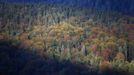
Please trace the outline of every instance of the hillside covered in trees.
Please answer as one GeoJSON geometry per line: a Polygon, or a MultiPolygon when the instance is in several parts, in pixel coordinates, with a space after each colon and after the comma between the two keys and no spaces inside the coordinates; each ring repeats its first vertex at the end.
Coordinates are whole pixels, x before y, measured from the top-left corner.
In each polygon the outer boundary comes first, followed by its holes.
{"type": "Polygon", "coordinates": [[[14,75],[18,74],[23,75],[27,75],[31,74],[36,75],[73,75],[74,70],[74,74],[81,75],[90,75],[88,74],[97,75],[106,75],[110,74],[115,75],[133,75],[134,65],[134,17],[128,16],[117,12],[102,10],[100,10],[85,8],[74,7],[69,5],[63,6],[65,5],[53,4],[11,4],[1,3],[0,6],[0,74],[7,75],[14,75]],[[31,56],[24,52],[29,52],[36,56],[31,56]],[[43,64],[43,67],[40,67],[39,64],[43,64]],[[31,69],[36,70],[32,73],[31,69]],[[36,55],[39,57],[37,59],[36,55]],[[35,66],[34,68],[34,64],[36,64],[35,66]],[[35,58],[35,63],[34,61],[35,58]]]}

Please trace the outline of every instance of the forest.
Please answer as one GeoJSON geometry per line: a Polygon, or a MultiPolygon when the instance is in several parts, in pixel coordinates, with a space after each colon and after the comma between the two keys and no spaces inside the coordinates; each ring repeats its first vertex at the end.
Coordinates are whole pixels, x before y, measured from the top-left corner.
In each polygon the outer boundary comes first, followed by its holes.
{"type": "Polygon", "coordinates": [[[76,7],[69,5],[63,6],[65,5],[53,4],[11,4],[1,3],[0,6],[0,74],[3,75],[32,75],[30,74],[37,75],[75,75],[73,74],[80,75],[110,75],[108,74],[115,75],[134,75],[134,17],[132,16],[122,14],[118,12],[110,11],[76,7]],[[29,52],[40,57],[39,59],[26,54],[22,54],[22,52],[29,52]],[[44,67],[38,68],[38,64],[47,65],[44,67]],[[79,65],[78,68],[82,68],[82,70],[75,67],[71,64],[79,65]],[[36,63],[35,68],[33,63],[36,63]],[[32,74],[32,69],[34,70],[32,74]],[[36,62],[33,60],[36,59],[36,62]],[[74,74],[71,72],[74,71],[74,74]],[[15,52],[19,54],[15,54],[15,52]],[[25,65],[24,67],[21,65],[25,65]],[[83,71],[80,73],[78,72],[83,71]]]}

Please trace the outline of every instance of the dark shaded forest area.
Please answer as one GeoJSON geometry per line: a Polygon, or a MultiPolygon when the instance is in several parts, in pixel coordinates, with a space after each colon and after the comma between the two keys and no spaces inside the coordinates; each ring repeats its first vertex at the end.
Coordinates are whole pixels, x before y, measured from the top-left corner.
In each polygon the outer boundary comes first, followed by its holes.
{"type": "Polygon", "coordinates": [[[87,8],[91,8],[95,9],[93,8],[100,10],[100,9],[103,10],[112,11],[110,10],[115,11],[116,11],[120,12],[124,14],[131,15],[131,16],[133,15],[134,17],[133,11],[134,13],[134,0],[0,0],[0,2],[9,3],[21,3],[19,4],[27,3],[31,4],[32,3],[40,3],[45,4],[43,3],[49,4],[47,3],[51,4],[70,5],[75,7],[77,6],[87,8]]]}

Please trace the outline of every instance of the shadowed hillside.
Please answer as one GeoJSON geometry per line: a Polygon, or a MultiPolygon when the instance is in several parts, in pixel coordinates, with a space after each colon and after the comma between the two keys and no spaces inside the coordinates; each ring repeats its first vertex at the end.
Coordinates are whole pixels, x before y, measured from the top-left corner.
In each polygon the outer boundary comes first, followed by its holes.
{"type": "Polygon", "coordinates": [[[4,40],[0,40],[0,74],[3,75],[34,75],[65,75],[91,75],[109,75],[107,74],[116,75],[128,75],[127,72],[122,71],[114,69],[110,69],[100,73],[98,69],[88,68],[83,64],[77,63],[73,63],[69,61],[66,60],[60,61],[58,59],[54,59],[50,57],[45,56],[41,56],[40,54],[33,52],[35,51],[31,51],[24,49],[18,48],[18,46],[19,44],[15,46],[14,45],[10,45],[14,42],[4,40]]]}
{"type": "Polygon", "coordinates": [[[102,10],[115,11],[121,12],[122,14],[133,15],[134,17],[133,11],[134,13],[134,1],[132,0],[18,0],[20,1],[16,0],[1,0],[1,2],[10,3],[21,3],[19,4],[24,3],[41,3],[46,4],[44,3],[49,4],[47,3],[54,4],[61,4],[66,5],[77,6],[87,8],[93,8],[97,9],[101,10],[100,9],[102,10]]]}

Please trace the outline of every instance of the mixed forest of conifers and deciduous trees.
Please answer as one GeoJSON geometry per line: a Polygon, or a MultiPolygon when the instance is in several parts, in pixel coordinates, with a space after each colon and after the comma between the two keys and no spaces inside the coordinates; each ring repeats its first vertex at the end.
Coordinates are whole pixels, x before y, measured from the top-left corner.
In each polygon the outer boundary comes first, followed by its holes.
{"type": "MultiPolygon", "coordinates": [[[[4,75],[8,74],[10,75],[14,74],[27,75],[27,72],[30,72],[31,67],[33,67],[35,71],[32,72],[39,72],[43,69],[43,72],[47,75],[69,75],[67,74],[73,75],[73,70],[74,67],[72,68],[66,67],[65,65],[69,66],[68,62],[75,64],[79,64],[87,67],[87,71],[91,70],[90,73],[97,72],[91,75],[100,75],[110,74],[115,75],[133,75],[134,73],[134,17],[129,16],[116,12],[101,10],[90,9],[84,8],[74,7],[70,6],[46,4],[45,5],[41,4],[6,4],[2,3],[4,4],[0,4],[0,59],[1,63],[10,62],[6,64],[6,70],[0,63],[0,73],[4,75]],[[22,59],[13,59],[22,56],[23,60],[29,57],[25,57],[25,55],[18,55],[12,52],[19,52],[29,51],[41,57],[45,61],[49,62],[47,67],[43,68],[35,69],[32,63],[34,58],[31,57],[32,61],[27,62],[24,67],[19,68],[19,73],[16,67],[16,71],[12,70],[11,66],[15,65],[14,66],[18,67],[15,62],[23,63],[22,59]],[[63,62],[64,66],[60,65],[55,67],[63,67],[61,68],[53,68],[52,63],[47,57],[51,58],[51,60],[55,60],[59,62],[63,62]],[[115,69],[121,71],[121,73],[114,71],[115,69]],[[9,54],[7,54],[3,51],[9,51],[9,54]],[[7,65],[11,65],[10,66],[9,70],[7,65]],[[52,69],[57,69],[58,71],[54,72],[56,71],[52,69]],[[50,71],[45,71],[49,68],[50,71]],[[72,72],[72,73],[66,73],[68,72],[72,72]]],[[[84,71],[80,74],[79,72],[83,70],[79,70],[78,74],[84,75],[88,75],[88,73],[84,71]]],[[[75,70],[74,73],[78,73],[75,70]]],[[[39,75],[41,74],[36,74],[39,75]]]]}

